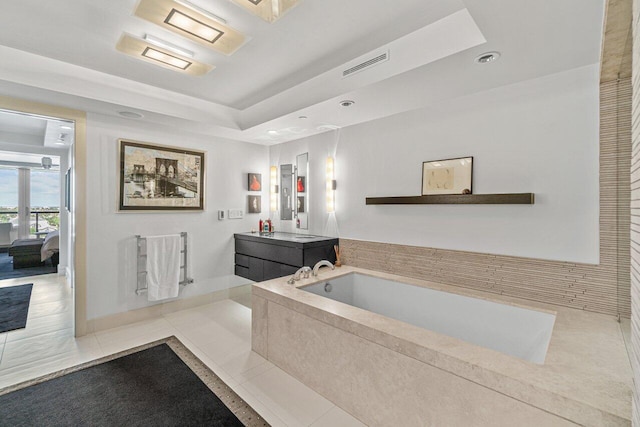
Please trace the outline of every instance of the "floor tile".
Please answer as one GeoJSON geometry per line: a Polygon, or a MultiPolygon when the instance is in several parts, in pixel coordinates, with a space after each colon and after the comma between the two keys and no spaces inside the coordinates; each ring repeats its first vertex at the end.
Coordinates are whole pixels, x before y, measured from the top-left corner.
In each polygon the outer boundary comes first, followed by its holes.
{"type": "Polygon", "coordinates": [[[334,407],[312,424],[311,423],[311,427],[365,427],[367,426],[349,414],[338,407],[334,405],[334,407]]]}
{"type": "Polygon", "coordinates": [[[102,353],[99,345],[95,337],[91,335],[85,337],[77,338],[73,337],[71,330],[64,331],[27,338],[15,341],[10,341],[5,344],[2,361],[0,361],[0,373],[5,369],[34,362],[53,359],[61,355],[86,355],[97,357],[102,353]]]}
{"type": "Polygon", "coordinates": [[[335,405],[280,369],[276,367],[262,374],[252,378],[240,385],[269,408],[274,414],[288,425],[293,426],[308,426],[330,410],[335,405]]]}
{"type": "Polygon", "coordinates": [[[26,328],[16,330],[8,332],[7,343],[13,341],[45,334],[61,330],[72,329],[73,325],[73,317],[71,312],[54,314],[45,316],[27,319],[26,328]]]}
{"type": "Polygon", "coordinates": [[[95,333],[95,335],[102,350],[108,354],[112,354],[171,336],[176,334],[176,329],[163,318],[150,320],[95,333]]]}
{"type": "Polygon", "coordinates": [[[274,366],[261,356],[249,349],[245,349],[235,354],[229,353],[228,357],[221,359],[219,363],[222,369],[229,373],[232,377],[241,383],[265,372],[274,366]]]}
{"type": "Polygon", "coordinates": [[[245,388],[241,385],[234,387],[234,392],[250,406],[266,421],[273,427],[293,427],[297,424],[287,424],[281,419],[266,405],[260,401],[257,397],[252,394],[245,388]]]}
{"type": "Polygon", "coordinates": [[[69,313],[72,311],[72,299],[69,298],[67,299],[41,303],[30,304],[28,312],[28,318],[31,319],[44,316],[50,315],[52,314],[69,313]]]}

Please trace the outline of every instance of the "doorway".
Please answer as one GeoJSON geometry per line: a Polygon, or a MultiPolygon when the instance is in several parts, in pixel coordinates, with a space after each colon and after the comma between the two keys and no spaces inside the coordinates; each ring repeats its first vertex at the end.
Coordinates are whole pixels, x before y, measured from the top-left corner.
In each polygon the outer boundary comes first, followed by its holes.
{"type": "MultiPolygon", "coordinates": [[[[72,123],[74,128],[70,130],[72,141],[68,153],[65,175],[68,186],[63,192],[68,194],[69,202],[67,231],[68,245],[66,268],[67,281],[72,293],[73,303],[73,327],[75,336],[81,336],[87,334],[86,309],[86,231],[85,191],[86,171],[86,114],[81,111],[13,98],[0,96],[0,112],[7,112],[27,116],[51,119],[72,123]]],[[[23,228],[22,233],[28,232],[23,228]]],[[[31,230],[29,225],[29,235],[31,230]]]]}
{"type": "MultiPolygon", "coordinates": [[[[58,273],[58,266],[61,266],[60,273],[65,274],[68,263],[68,212],[59,208],[64,205],[61,189],[70,146],[57,143],[57,148],[47,148],[52,142],[47,140],[43,131],[30,131],[26,123],[37,123],[45,119],[19,116],[6,112],[0,112],[0,128],[4,130],[0,142],[0,280],[46,274],[58,273]],[[33,146],[25,144],[21,152],[3,151],[14,147],[11,141],[19,141],[28,135],[29,131],[33,146]],[[28,150],[34,153],[22,152],[28,150]]],[[[49,126],[59,126],[58,121],[48,120],[49,126]]],[[[65,127],[72,129],[72,124],[65,123],[65,127]]]]}

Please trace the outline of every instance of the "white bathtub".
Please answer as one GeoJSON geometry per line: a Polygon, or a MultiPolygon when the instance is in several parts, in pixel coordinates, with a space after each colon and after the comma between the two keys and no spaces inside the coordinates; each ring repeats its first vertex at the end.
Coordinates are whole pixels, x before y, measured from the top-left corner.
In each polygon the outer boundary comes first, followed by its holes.
{"type": "Polygon", "coordinates": [[[540,364],[544,362],[555,320],[554,314],[514,306],[440,291],[356,273],[350,274],[300,288],[305,291],[328,298],[420,327],[529,361],[540,364]]]}
{"type": "Polygon", "coordinates": [[[287,283],[288,277],[254,284],[252,290],[252,350],[328,399],[369,426],[472,426],[476,427],[605,426],[629,426],[631,386],[628,361],[616,319],[580,310],[564,308],[348,266],[333,270],[321,269],[319,278],[302,279],[294,285],[287,283]],[[330,293],[323,291],[327,281],[333,286],[330,293]]]}

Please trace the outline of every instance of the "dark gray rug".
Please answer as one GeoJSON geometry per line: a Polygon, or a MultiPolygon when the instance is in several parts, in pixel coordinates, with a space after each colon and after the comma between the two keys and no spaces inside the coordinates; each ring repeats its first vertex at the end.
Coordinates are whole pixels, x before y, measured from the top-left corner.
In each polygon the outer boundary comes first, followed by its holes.
{"type": "Polygon", "coordinates": [[[23,328],[26,326],[29,305],[33,284],[27,284],[18,286],[4,287],[0,288],[0,333],[23,328]]]}
{"type": "Polygon", "coordinates": [[[45,265],[37,267],[32,267],[16,269],[14,271],[12,261],[13,257],[11,257],[5,252],[0,252],[0,280],[14,278],[33,276],[47,274],[57,273],[57,267],[53,266],[50,259],[45,261],[45,265]]]}
{"type": "Polygon", "coordinates": [[[174,337],[156,342],[15,386],[0,391],[0,418],[2,425],[21,426],[248,426],[269,426],[263,419],[174,337]]]}

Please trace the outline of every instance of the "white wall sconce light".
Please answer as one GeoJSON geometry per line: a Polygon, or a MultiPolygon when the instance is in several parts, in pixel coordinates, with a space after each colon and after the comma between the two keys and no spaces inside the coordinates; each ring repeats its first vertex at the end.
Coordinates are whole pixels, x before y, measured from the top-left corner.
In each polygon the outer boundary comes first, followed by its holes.
{"type": "Polygon", "coordinates": [[[275,212],[278,210],[278,199],[279,187],[277,183],[277,166],[271,166],[270,169],[270,211],[275,212]]]}
{"type": "Polygon", "coordinates": [[[326,161],[326,209],[328,213],[335,212],[335,192],[337,184],[334,173],[334,157],[328,157],[326,161]]]}

